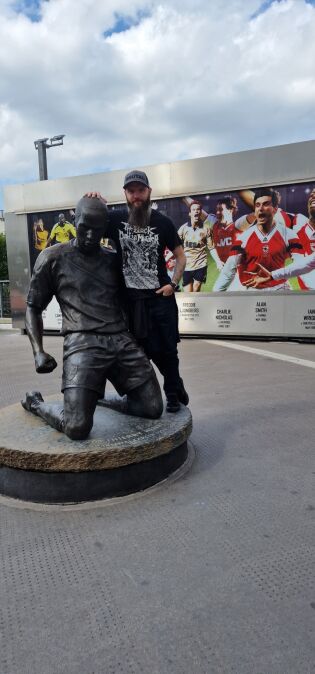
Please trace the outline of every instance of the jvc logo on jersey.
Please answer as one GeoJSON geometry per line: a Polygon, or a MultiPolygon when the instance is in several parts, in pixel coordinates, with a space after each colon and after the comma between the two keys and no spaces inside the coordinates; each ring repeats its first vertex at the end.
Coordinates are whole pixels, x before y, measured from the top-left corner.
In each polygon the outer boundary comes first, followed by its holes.
{"type": "Polygon", "coordinates": [[[232,245],[232,238],[230,237],[224,237],[226,238],[222,238],[217,244],[217,247],[221,247],[230,246],[232,245]]]}

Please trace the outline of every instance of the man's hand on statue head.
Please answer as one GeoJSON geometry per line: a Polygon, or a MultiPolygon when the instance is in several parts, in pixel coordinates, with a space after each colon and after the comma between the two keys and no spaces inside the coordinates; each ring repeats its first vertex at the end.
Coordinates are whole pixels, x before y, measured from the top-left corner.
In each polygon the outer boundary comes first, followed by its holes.
{"type": "Polygon", "coordinates": [[[34,356],[35,362],[35,368],[37,373],[49,373],[53,371],[57,367],[57,363],[53,356],[45,352],[39,352],[34,356]]]}
{"type": "Polygon", "coordinates": [[[93,192],[88,192],[84,194],[85,197],[92,198],[97,198],[104,203],[107,204],[107,202],[106,198],[101,195],[100,192],[92,191],[93,192]]]}

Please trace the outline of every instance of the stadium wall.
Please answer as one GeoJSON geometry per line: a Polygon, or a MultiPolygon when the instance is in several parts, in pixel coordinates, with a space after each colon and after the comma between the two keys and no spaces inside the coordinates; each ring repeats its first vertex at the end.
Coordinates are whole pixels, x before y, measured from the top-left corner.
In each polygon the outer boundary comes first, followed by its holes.
{"type": "MultiPolygon", "coordinates": [[[[177,229],[188,220],[188,199],[198,200],[205,214],[214,217],[217,201],[228,195],[236,199],[238,211],[234,220],[252,213],[250,202],[252,190],[262,186],[274,186],[281,197],[281,210],[292,215],[291,228],[296,226],[292,218],[299,214],[307,221],[307,199],[315,185],[315,141],[292,144],[223,155],[141,167],[149,176],[155,206],[172,217],[177,229]]],[[[315,338],[315,283],[309,279],[309,286],[298,279],[290,280],[290,289],[274,292],[259,290],[250,291],[237,284],[232,285],[224,292],[212,291],[219,273],[211,256],[207,251],[207,277],[198,293],[183,292],[182,287],[176,295],[180,317],[180,333],[189,335],[297,337],[315,338]]],[[[61,210],[70,221],[75,204],[86,191],[99,191],[106,196],[110,207],[125,202],[122,187],[125,170],[115,171],[5,187],[5,217],[13,326],[23,329],[26,297],[33,264],[39,251],[34,248],[34,228],[40,218],[49,234],[61,210]]],[[[46,329],[59,330],[61,321],[58,305],[54,300],[46,311],[44,323],[46,329]]]]}

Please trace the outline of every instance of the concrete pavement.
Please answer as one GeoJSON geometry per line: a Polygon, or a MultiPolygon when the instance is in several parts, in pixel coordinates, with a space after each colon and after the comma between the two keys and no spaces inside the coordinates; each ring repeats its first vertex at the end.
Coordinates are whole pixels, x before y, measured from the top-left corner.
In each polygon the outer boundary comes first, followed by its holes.
{"type": "MultiPolygon", "coordinates": [[[[61,507],[19,504],[0,497],[1,534],[0,619],[0,674],[285,674],[311,674],[314,670],[315,589],[314,584],[314,444],[315,378],[314,368],[242,350],[231,349],[207,340],[183,340],[180,346],[182,373],[190,395],[194,426],[192,440],[197,455],[191,470],[182,479],[143,494],[108,504],[61,507]]],[[[3,331],[0,335],[0,407],[17,402],[28,389],[40,389],[44,396],[60,391],[61,367],[50,375],[35,375],[27,337],[3,331]]],[[[239,341],[234,343],[315,363],[315,346],[291,343],[250,343],[239,341]]],[[[46,337],[45,346],[61,362],[62,340],[58,337],[46,337]]]]}

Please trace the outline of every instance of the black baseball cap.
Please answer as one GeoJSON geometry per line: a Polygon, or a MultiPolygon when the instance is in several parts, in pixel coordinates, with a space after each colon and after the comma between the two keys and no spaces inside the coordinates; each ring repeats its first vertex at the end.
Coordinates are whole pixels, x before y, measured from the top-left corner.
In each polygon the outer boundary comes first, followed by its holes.
{"type": "Polygon", "coordinates": [[[149,188],[150,187],[149,182],[147,175],[143,172],[139,170],[133,170],[126,174],[123,187],[125,189],[128,185],[129,184],[133,182],[138,182],[143,184],[147,187],[149,188]]]}

